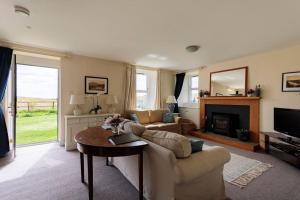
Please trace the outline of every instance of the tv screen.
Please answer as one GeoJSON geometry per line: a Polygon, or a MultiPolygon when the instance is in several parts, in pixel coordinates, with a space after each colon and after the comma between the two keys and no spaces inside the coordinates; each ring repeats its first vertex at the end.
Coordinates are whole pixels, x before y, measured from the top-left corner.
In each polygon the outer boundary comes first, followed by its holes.
{"type": "Polygon", "coordinates": [[[300,138],[300,110],[296,109],[275,108],[274,108],[274,130],[285,134],[288,135],[300,138]]]}

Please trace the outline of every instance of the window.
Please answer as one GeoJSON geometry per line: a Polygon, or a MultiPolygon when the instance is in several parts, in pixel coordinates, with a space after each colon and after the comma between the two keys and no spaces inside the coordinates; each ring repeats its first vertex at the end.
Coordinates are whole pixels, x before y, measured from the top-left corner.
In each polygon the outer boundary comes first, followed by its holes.
{"type": "Polygon", "coordinates": [[[141,69],[137,69],[136,80],[136,109],[141,110],[145,110],[154,109],[155,107],[156,87],[157,75],[157,71],[153,70],[141,69]]]}
{"type": "Polygon", "coordinates": [[[142,110],[146,109],[147,107],[148,92],[147,85],[147,75],[140,73],[139,72],[136,76],[136,93],[137,99],[136,106],[137,104],[137,109],[142,110]]]}
{"type": "Polygon", "coordinates": [[[189,102],[194,103],[198,102],[197,101],[198,95],[198,83],[199,77],[197,76],[190,76],[189,79],[189,102]]]}

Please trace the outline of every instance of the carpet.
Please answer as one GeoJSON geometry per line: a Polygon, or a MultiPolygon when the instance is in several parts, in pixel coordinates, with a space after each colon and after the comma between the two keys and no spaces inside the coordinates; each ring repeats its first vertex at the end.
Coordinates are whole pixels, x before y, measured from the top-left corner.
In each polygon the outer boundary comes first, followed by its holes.
{"type": "Polygon", "coordinates": [[[241,188],[243,188],[247,186],[252,180],[258,177],[264,173],[266,171],[272,167],[272,165],[270,164],[264,163],[257,160],[252,159],[242,156],[231,153],[231,159],[229,163],[225,164],[224,169],[223,176],[224,174],[224,180],[228,182],[241,188]]]}

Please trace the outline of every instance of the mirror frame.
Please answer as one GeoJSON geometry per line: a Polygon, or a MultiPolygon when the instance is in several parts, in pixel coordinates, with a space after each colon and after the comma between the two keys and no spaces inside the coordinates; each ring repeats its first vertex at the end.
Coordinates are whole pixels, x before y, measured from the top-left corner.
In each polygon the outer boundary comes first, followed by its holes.
{"type": "Polygon", "coordinates": [[[244,66],[246,67],[233,68],[219,71],[211,72],[210,73],[210,79],[209,88],[210,96],[213,97],[247,97],[248,85],[248,66],[244,66]],[[211,95],[211,88],[212,82],[211,84],[212,79],[212,75],[218,73],[232,71],[239,70],[241,69],[245,69],[245,84],[244,82],[245,90],[245,95],[241,96],[215,96],[211,95]]]}

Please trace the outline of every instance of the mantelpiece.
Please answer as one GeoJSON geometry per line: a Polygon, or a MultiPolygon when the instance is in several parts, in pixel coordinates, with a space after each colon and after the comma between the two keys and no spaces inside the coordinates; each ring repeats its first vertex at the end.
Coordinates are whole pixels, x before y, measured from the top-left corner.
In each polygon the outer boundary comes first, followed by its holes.
{"type": "Polygon", "coordinates": [[[259,144],[259,119],[260,101],[260,97],[206,97],[200,99],[200,128],[203,129],[205,128],[206,112],[206,105],[242,105],[249,106],[249,121],[250,141],[248,142],[255,143],[259,144]]]}

